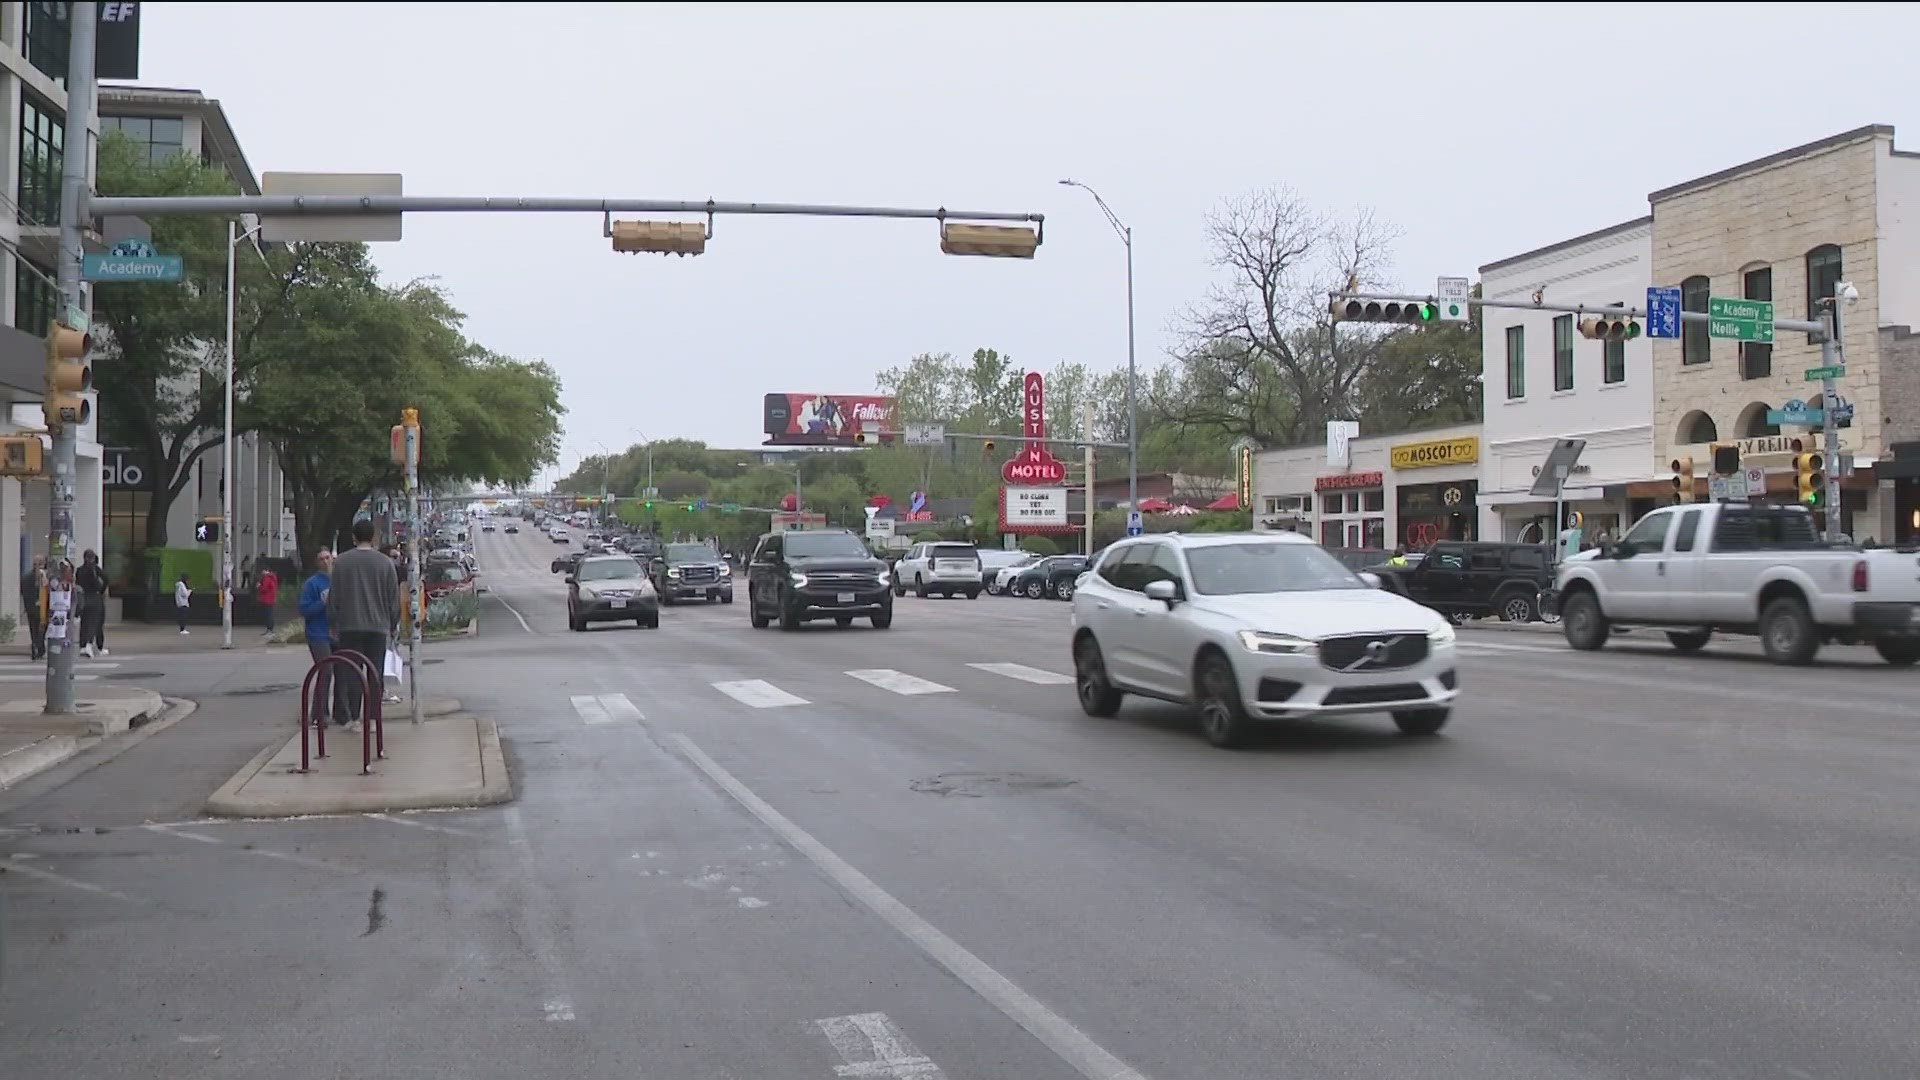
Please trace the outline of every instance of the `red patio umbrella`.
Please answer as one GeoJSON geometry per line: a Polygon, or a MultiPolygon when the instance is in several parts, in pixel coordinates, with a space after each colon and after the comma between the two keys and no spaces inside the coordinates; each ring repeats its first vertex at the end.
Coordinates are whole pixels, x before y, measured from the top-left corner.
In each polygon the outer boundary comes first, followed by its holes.
{"type": "Polygon", "coordinates": [[[1240,510],[1240,506],[1238,493],[1234,492],[1222,497],[1207,505],[1206,509],[1218,511],[1223,510],[1227,511],[1240,510]]]}
{"type": "Polygon", "coordinates": [[[1172,504],[1160,499],[1150,497],[1140,501],[1137,508],[1144,513],[1161,513],[1172,509],[1172,504]]]}

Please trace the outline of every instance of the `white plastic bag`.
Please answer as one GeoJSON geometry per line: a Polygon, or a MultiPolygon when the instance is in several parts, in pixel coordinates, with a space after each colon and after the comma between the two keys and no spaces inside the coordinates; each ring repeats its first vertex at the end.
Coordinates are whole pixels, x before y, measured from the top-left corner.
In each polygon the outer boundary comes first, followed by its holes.
{"type": "Polygon", "coordinates": [[[404,666],[402,658],[398,650],[391,647],[386,654],[385,665],[385,677],[404,682],[404,666]]]}

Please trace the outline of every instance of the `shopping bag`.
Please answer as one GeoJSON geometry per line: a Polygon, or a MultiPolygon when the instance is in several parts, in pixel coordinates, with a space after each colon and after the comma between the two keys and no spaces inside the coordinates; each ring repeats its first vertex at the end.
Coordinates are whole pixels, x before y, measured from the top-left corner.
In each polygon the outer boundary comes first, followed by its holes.
{"type": "Polygon", "coordinates": [[[401,656],[397,649],[390,648],[386,654],[385,665],[385,676],[396,681],[404,681],[404,668],[401,656]]]}

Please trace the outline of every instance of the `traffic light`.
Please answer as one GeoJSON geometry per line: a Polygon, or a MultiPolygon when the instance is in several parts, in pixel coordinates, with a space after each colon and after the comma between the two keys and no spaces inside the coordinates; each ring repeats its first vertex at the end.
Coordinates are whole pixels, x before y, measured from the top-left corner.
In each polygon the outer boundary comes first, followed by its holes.
{"type": "Polygon", "coordinates": [[[1386,301],[1336,297],[1330,302],[1329,311],[1334,322],[1380,322],[1419,325],[1435,322],[1440,317],[1436,305],[1422,301],[1386,301]]]}
{"type": "Polygon", "coordinates": [[[619,222],[611,222],[610,234],[614,251],[625,253],[652,253],[684,255],[697,255],[704,252],[707,236],[704,224],[696,222],[651,221],[619,222]]]}
{"type": "Polygon", "coordinates": [[[1741,470],[1741,458],[1738,444],[1716,443],[1711,445],[1713,475],[1725,476],[1737,473],[1741,470]]]}
{"type": "Polygon", "coordinates": [[[943,223],[941,229],[941,249],[945,254],[1011,258],[1034,258],[1040,240],[1038,231],[1022,227],[996,226],[958,223],[943,223]]]}
{"type": "Polygon", "coordinates": [[[55,321],[49,327],[46,337],[46,386],[43,407],[47,429],[56,433],[67,423],[84,424],[90,419],[90,403],[80,395],[91,388],[91,369],[85,358],[91,346],[90,335],[55,321]]]}
{"type": "Polygon", "coordinates": [[[205,543],[217,542],[220,538],[221,519],[208,517],[195,525],[194,536],[196,542],[205,543]]]}
{"type": "Polygon", "coordinates": [[[857,445],[865,445],[868,440],[867,434],[863,431],[855,432],[853,442],[857,445]]]}
{"type": "Polygon", "coordinates": [[[39,436],[34,435],[0,437],[0,476],[37,476],[43,473],[44,452],[39,436]]]}
{"type": "Polygon", "coordinates": [[[1611,317],[1590,316],[1580,319],[1579,328],[1582,335],[1588,339],[1607,341],[1624,341],[1637,339],[1641,334],[1641,327],[1638,321],[1626,316],[1611,317]]]}
{"type": "Polygon", "coordinates": [[[1694,459],[1690,457],[1681,457],[1671,460],[1670,465],[1671,471],[1675,474],[1672,482],[1676,500],[1682,503],[1693,501],[1694,489],[1694,459]]]}
{"type": "Polygon", "coordinates": [[[1793,459],[1796,476],[1796,492],[1800,503],[1818,509],[1824,500],[1826,480],[1824,456],[1816,452],[1796,454],[1793,459]]]}

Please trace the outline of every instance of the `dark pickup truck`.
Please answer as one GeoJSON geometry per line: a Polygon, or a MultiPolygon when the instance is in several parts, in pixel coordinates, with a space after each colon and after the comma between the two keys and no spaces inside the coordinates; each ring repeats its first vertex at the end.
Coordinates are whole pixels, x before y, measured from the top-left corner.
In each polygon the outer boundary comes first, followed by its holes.
{"type": "Polygon", "coordinates": [[[704,543],[668,543],[651,559],[649,573],[663,604],[672,604],[684,599],[715,600],[727,604],[733,603],[733,569],[714,548],[704,543]]]}

